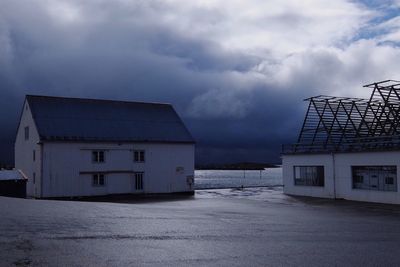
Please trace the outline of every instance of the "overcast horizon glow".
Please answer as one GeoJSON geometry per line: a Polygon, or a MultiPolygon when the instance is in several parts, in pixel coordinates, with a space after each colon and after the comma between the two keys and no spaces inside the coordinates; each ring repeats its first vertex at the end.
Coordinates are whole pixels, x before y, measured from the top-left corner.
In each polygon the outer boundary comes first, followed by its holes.
{"type": "Polygon", "coordinates": [[[280,144],[295,142],[306,106],[302,99],[317,94],[364,97],[371,93],[362,84],[388,79],[400,79],[398,72],[400,65],[400,1],[365,1],[273,0],[223,1],[219,0],[189,1],[180,0],[150,1],[107,0],[91,1],[24,1],[0,0],[0,121],[2,128],[0,135],[0,161],[11,161],[13,140],[24,95],[34,94],[172,103],[198,142],[196,158],[198,163],[251,161],[266,162],[279,162],[280,144]]]}

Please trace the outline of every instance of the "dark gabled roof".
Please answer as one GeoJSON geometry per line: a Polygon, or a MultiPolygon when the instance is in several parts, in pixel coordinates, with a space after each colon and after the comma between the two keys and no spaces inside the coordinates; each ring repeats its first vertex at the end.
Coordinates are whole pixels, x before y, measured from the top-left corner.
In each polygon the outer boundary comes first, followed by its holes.
{"type": "Polygon", "coordinates": [[[117,101],[92,99],[71,98],[27,95],[26,100],[29,104],[41,141],[76,141],[147,142],[188,143],[195,143],[193,138],[178,115],[171,104],[117,101]]]}

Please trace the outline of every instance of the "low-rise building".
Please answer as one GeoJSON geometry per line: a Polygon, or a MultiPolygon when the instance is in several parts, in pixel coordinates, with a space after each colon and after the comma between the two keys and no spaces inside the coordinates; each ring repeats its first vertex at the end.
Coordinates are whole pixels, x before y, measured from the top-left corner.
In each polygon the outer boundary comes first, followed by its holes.
{"type": "Polygon", "coordinates": [[[370,99],[324,96],[319,96],[308,98],[309,105],[297,143],[284,147],[282,156],[284,192],[287,194],[328,198],[337,198],[362,201],[400,204],[400,186],[398,181],[400,166],[400,82],[388,80],[364,86],[373,90],[370,99]]]}
{"type": "Polygon", "coordinates": [[[14,197],[25,198],[26,196],[26,190],[27,178],[22,171],[18,170],[7,170],[1,169],[0,172],[0,196],[14,197]]]}

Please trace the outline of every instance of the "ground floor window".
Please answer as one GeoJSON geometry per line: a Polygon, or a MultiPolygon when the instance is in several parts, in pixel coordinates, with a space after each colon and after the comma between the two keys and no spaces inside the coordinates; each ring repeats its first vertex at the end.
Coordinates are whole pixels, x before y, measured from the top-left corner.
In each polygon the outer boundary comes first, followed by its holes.
{"type": "Polygon", "coordinates": [[[294,179],[295,185],[316,186],[324,186],[324,167],[322,166],[294,166],[294,179]]]}
{"type": "Polygon", "coordinates": [[[143,176],[144,176],[143,172],[139,172],[135,173],[135,189],[138,190],[143,190],[143,176]]]}
{"type": "Polygon", "coordinates": [[[352,187],[355,189],[375,190],[384,191],[397,191],[397,166],[352,166],[352,187]]]}
{"type": "Polygon", "coordinates": [[[92,185],[95,186],[104,186],[105,184],[105,175],[100,173],[96,173],[98,174],[93,174],[92,179],[92,185]]]}

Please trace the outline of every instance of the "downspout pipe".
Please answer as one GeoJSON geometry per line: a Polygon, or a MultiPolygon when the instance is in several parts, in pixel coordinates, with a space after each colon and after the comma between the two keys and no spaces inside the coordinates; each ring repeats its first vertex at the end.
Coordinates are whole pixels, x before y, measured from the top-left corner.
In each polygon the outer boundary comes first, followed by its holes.
{"type": "Polygon", "coordinates": [[[335,153],[333,152],[331,153],[332,157],[332,163],[333,173],[332,171],[333,177],[333,198],[336,199],[336,174],[335,157],[335,153]]]}
{"type": "Polygon", "coordinates": [[[44,146],[42,142],[38,142],[38,144],[40,148],[40,198],[43,198],[43,170],[44,162],[43,164],[44,154],[44,146]]]}

